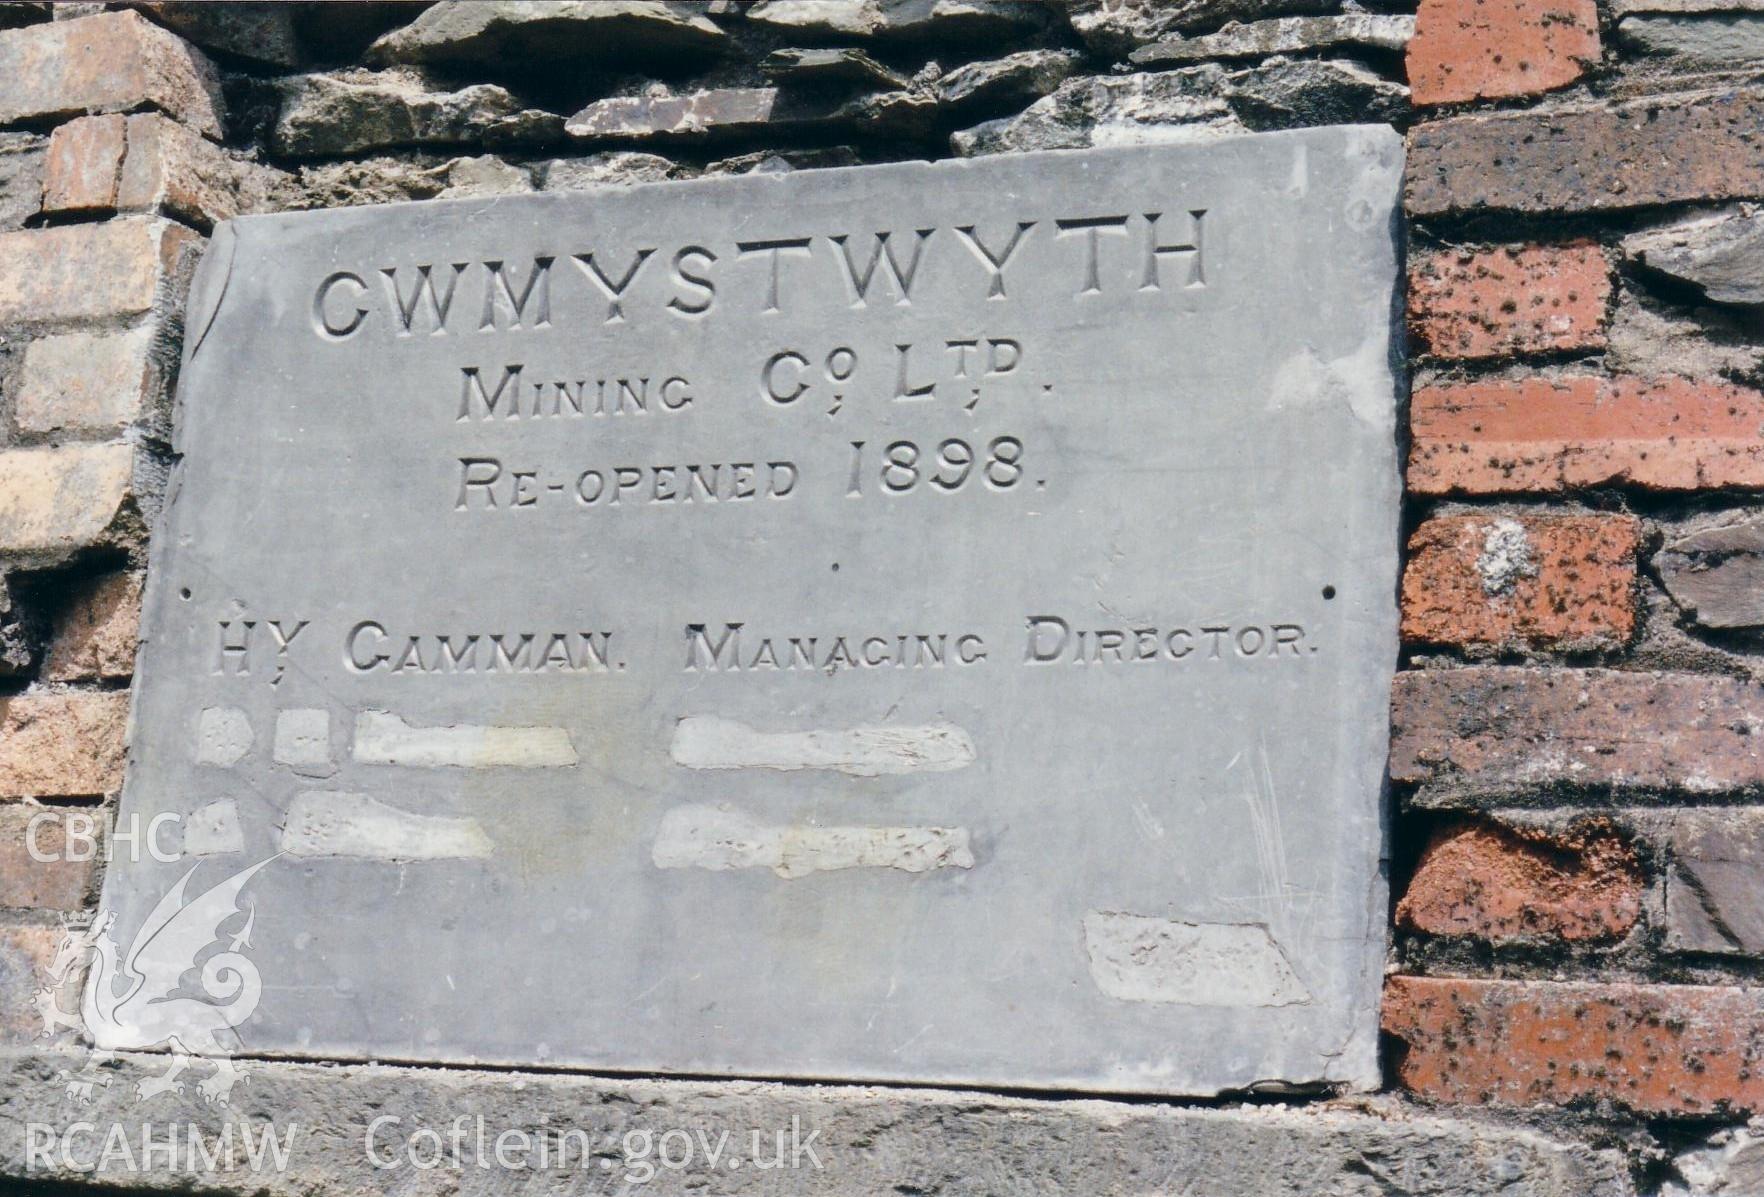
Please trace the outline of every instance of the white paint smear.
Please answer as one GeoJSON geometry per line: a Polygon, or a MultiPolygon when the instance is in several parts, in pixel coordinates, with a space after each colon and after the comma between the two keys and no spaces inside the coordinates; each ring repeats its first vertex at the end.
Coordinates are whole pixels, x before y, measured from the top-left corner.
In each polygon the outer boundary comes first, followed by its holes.
{"type": "Polygon", "coordinates": [[[782,878],[793,879],[817,872],[853,868],[892,868],[915,873],[948,867],[969,869],[975,864],[966,828],[768,825],[742,812],[706,805],[692,805],[672,809],[663,817],[652,851],[652,860],[659,868],[698,868],[710,870],[769,868],[782,878]]]}
{"type": "Polygon", "coordinates": [[[693,769],[723,769],[828,770],[861,777],[956,770],[974,762],[977,753],[968,733],[948,723],[913,727],[860,727],[847,729],[773,733],[760,731],[735,721],[715,716],[692,716],[678,720],[670,750],[674,762],[693,769]]]}
{"type": "Polygon", "coordinates": [[[420,767],[490,768],[495,767],[533,768],[575,766],[579,760],[565,729],[556,727],[523,727],[460,725],[415,728],[391,712],[368,710],[359,713],[355,723],[353,753],[358,762],[420,767]]]}
{"type": "Polygon", "coordinates": [[[308,766],[323,766],[332,763],[329,736],[329,713],[324,709],[298,708],[280,711],[277,716],[272,758],[279,763],[308,766]]]}
{"type": "Polygon", "coordinates": [[[241,853],[244,849],[244,838],[235,801],[226,799],[207,804],[193,812],[183,820],[183,851],[185,855],[200,857],[241,853]]]}
{"type": "Polygon", "coordinates": [[[337,857],[394,862],[490,857],[493,845],[476,819],[417,815],[388,805],[365,794],[306,790],[294,798],[281,831],[280,848],[296,857],[337,857]]]}
{"type": "Polygon", "coordinates": [[[1106,996],[1127,1001],[1227,1007],[1273,1007],[1310,1002],[1312,996],[1293,971],[1285,955],[1264,926],[1257,924],[1194,923],[1125,913],[1093,911],[1084,916],[1083,930],[1092,979],[1106,996]]]}
{"type": "Polygon", "coordinates": [[[254,733],[245,711],[233,707],[210,707],[202,710],[198,718],[196,759],[199,764],[229,767],[241,760],[250,749],[254,741],[254,733]]]}

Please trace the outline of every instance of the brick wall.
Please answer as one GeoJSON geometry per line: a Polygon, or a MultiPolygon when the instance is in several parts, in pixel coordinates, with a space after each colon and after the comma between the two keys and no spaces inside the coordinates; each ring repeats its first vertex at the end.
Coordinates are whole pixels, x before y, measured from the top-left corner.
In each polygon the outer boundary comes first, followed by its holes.
{"type": "MultiPolygon", "coordinates": [[[[1764,603],[1754,578],[1764,432],[1756,317],[1764,224],[1743,201],[1764,194],[1756,118],[1757,19],[1720,15],[1720,4],[1422,1],[1406,56],[1415,105],[1408,189],[1413,380],[1408,477],[1411,527],[1401,603],[1407,662],[1393,693],[1392,775],[1400,801],[1395,960],[1385,999],[1389,1084],[1451,1106],[1566,1107],[1626,1125],[1652,1118],[1663,1149],[1764,1109],[1753,1065],[1764,1043],[1758,977],[1764,913],[1764,756],[1754,738],[1764,603]]],[[[1759,1191],[1725,1172],[1695,1191],[1759,1191]]],[[[1708,1154],[1694,1152],[1664,1171],[1675,1185],[1708,1154]]]]}
{"type": "MultiPolygon", "coordinates": [[[[1384,0],[1344,16],[1326,0],[980,0],[944,7],[716,3],[613,6],[530,28],[481,16],[498,4],[217,7],[182,4],[0,4],[0,1045],[37,1043],[36,991],[65,924],[91,918],[99,860],[40,863],[29,853],[106,826],[121,776],[148,525],[165,488],[184,287],[213,224],[239,212],[620,185],[666,178],[1071,146],[1358,120],[1388,120],[1409,130],[1409,297],[1413,386],[1407,433],[1408,543],[1401,597],[1405,659],[1392,699],[1396,855],[1382,1119],[1439,1115],[1471,1137],[1532,1127],[1618,1159],[1598,1192],[1764,1192],[1764,1155],[1743,1124],[1764,1109],[1764,668],[1764,324],[1764,118],[1764,17],[1711,0],[1384,0]]],[[[1387,1192],[1590,1192],[1467,1170],[1445,1187],[1398,1181],[1387,1192]]]]}

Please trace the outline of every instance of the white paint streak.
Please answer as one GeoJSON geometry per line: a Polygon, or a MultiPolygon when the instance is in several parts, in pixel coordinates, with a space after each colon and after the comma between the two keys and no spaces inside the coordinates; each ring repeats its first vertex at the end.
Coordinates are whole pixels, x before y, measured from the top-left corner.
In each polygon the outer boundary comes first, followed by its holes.
{"type": "Polygon", "coordinates": [[[651,853],[654,864],[661,868],[697,868],[715,870],[770,867],[781,878],[794,879],[817,872],[853,868],[892,868],[915,873],[948,867],[967,869],[975,864],[966,828],[768,825],[744,813],[713,806],[695,805],[673,808],[663,818],[651,853]]]}
{"type": "Polygon", "coordinates": [[[339,857],[393,862],[490,857],[493,845],[476,819],[417,815],[380,802],[365,794],[307,790],[294,797],[280,834],[280,849],[296,857],[339,857]]]}
{"type": "Polygon", "coordinates": [[[329,737],[329,713],[322,709],[296,708],[280,711],[277,716],[273,754],[274,760],[285,765],[322,766],[331,764],[329,737]]]}
{"type": "Polygon", "coordinates": [[[861,777],[956,770],[976,760],[975,744],[964,730],[949,724],[901,727],[860,727],[847,729],[773,733],[759,731],[738,722],[714,716],[692,716],[678,720],[670,750],[674,762],[693,769],[721,769],[830,770],[861,777]]]}
{"type": "Polygon", "coordinates": [[[533,768],[575,766],[579,760],[565,729],[556,727],[525,727],[458,725],[415,728],[396,715],[385,711],[366,710],[359,713],[355,724],[353,753],[357,762],[420,767],[490,768],[497,767],[533,768]]]}
{"type": "Polygon", "coordinates": [[[199,764],[229,767],[236,764],[250,749],[254,741],[254,733],[245,712],[235,707],[212,707],[201,710],[198,721],[196,759],[199,764]]]}
{"type": "Polygon", "coordinates": [[[1311,996],[1266,928],[1258,924],[1193,923],[1125,913],[1093,911],[1085,916],[1083,930],[1092,979],[1106,996],[1126,1001],[1229,1007],[1274,1007],[1310,1002],[1311,996]]]}
{"type": "Polygon", "coordinates": [[[1266,401],[1266,410],[1273,412],[1299,411],[1319,405],[1331,405],[1347,409],[1358,420],[1381,432],[1395,429],[1395,406],[1387,359],[1388,345],[1376,333],[1364,339],[1352,353],[1326,361],[1306,346],[1287,359],[1275,372],[1266,401]]]}
{"type": "Polygon", "coordinates": [[[207,804],[193,812],[183,820],[183,854],[190,856],[202,857],[241,853],[244,849],[244,838],[235,802],[229,798],[207,804]]]}

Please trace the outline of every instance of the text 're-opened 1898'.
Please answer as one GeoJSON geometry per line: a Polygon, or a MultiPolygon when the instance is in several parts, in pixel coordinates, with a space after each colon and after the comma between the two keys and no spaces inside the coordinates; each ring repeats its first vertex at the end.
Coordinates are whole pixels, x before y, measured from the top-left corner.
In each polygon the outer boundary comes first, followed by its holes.
{"type": "MultiPolygon", "coordinates": [[[[229,952],[249,960],[251,1008],[223,1028],[246,1051],[272,1054],[1188,1094],[1279,1084],[1375,1085],[1387,690],[1396,655],[1395,224],[1402,142],[1387,129],[1336,128],[1201,142],[245,218],[218,230],[192,295],[180,389],[179,463],[156,538],[122,819],[167,849],[116,862],[105,883],[111,933],[125,946],[222,881],[238,899],[229,952]]],[[[107,1047],[150,1034],[119,1021],[107,1047]]]]}

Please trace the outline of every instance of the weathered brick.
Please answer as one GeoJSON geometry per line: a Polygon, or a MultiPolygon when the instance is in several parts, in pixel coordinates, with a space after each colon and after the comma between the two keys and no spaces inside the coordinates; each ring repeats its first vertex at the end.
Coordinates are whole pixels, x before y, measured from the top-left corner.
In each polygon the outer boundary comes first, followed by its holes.
{"type": "Polygon", "coordinates": [[[56,128],[51,135],[43,180],[43,211],[52,213],[108,211],[116,207],[117,185],[125,153],[127,118],[119,113],[78,118],[56,128]]]}
{"type": "Polygon", "coordinates": [[[84,117],[57,128],[52,136],[44,188],[43,210],[53,213],[115,211],[168,215],[205,229],[252,206],[273,171],[234,160],[214,144],[163,114],[149,113],[84,117]]]}
{"type": "Polygon", "coordinates": [[[85,909],[92,894],[97,858],[95,847],[98,819],[96,812],[55,810],[17,803],[0,804],[0,907],[54,910],[72,914],[85,909]],[[74,825],[76,833],[83,827],[95,843],[86,845],[77,834],[70,849],[67,819],[70,815],[84,823],[74,825]]]}
{"type": "Polygon", "coordinates": [[[1492,941],[1550,936],[1573,942],[1626,935],[1639,918],[1643,881],[1635,851],[1607,825],[1592,824],[1557,833],[1480,824],[1456,824],[1439,829],[1430,839],[1396,911],[1399,925],[1434,936],[1472,936],[1492,941]]]}
{"type": "Polygon", "coordinates": [[[139,215],[98,223],[0,233],[0,323],[42,322],[123,317],[148,312],[160,301],[175,301],[177,290],[186,284],[195,253],[202,243],[200,235],[173,222],[139,215]]]}
{"type": "Polygon", "coordinates": [[[1479,793],[1511,791],[1519,796],[1553,786],[1582,786],[1649,795],[1661,790],[1705,794],[1753,793],[1764,787],[1764,695],[1764,687],[1727,676],[1517,667],[1473,667],[1399,672],[1394,683],[1390,775],[1397,782],[1448,783],[1479,793]]]}
{"type": "Polygon", "coordinates": [[[1653,379],[1570,376],[1558,378],[1491,379],[1416,388],[1411,401],[1412,440],[1407,482],[1413,492],[1430,495],[1548,493],[1574,488],[1622,485],[1655,490],[1764,487],[1764,393],[1716,380],[1653,379]]]}
{"type": "Polygon", "coordinates": [[[1466,359],[1604,348],[1607,342],[1607,308],[1612,292],[1612,271],[1599,245],[1584,242],[1561,246],[1509,246],[1477,251],[1453,249],[1430,252],[1413,259],[1409,270],[1411,326],[1423,351],[1439,356],[1466,359]]]}
{"type": "Polygon", "coordinates": [[[1399,976],[1387,981],[1383,1013],[1384,1029],[1403,1043],[1394,1060],[1396,1079],[1410,1091],[1437,1101],[1521,1106],[1607,1100],[1645,1114],[1693,1116],[1764,1109],[1764,1070],[1756,1066],[1764,1051],[1764,990],[1722,987],[1472,980],[1399,976]]]}
{"type": "Polygon", "coordinates": [[[1533,94],[1563,87],[1577,80],[1601,55],[1598,14],[1594,0],[1420,0],[1414,34],[1407,46],[1407,72],[1414,104],[1425,105],[1533,94]]]}
{"type": "Polygon", "coordinates": [[[75,333],[39,338],[26,345],[15,402],[15,418],[21,432],[106,431],[139,424],[160,425],[164,395],[164,379],[153,354],[154,328],[147,326],[119,333],[75,333]]]}
{"type": "Polygon", "coordinates": [[[43,678],[52,681],[123,680],[132,675],[136,655],[144,576],[139,572],[121,572],[86,579],[76,587],[55,620],[49,651],[43,666],[43,678]]]}
{"type": "Polygon", "coordinates": [[[123,777],[128,694],[118,691],[69,691],[20,695],[0,700],[0,797],[54,797],[99,796],[119,789],[123,777]]]}
{"type": "Polygon", "coordinates": [[[1524,513],[1509,515],[1444,515],[1425,521],[1411,537],[1402,590],[1402,627],[1405,640],[1462,647],[1508,645],[1570,649],[1612,648],[1627,643],[1636,629],[1636,557],[1641,535],[1641,523],[1631,516],[1524,513]]]}
{"type": "Polygon", "coordinates": [[[187,43],[136,14],[125,10],[0,32],[0,124],[101,112],[120,112],[155,106],[207,135],[221,135],[222,109],[217,74],[206,58],[187,43]]]}
{"type": "Polygon", "coordinates": [[[1757,132],[1764,124],[1764,93],[1738,89],[1673,98],[1658,97],[1609,106],[1457,117],[1420,124],[1411,131],[1407,170],[1407,208],[1421,216],[1490,210],[1542,213],[1590,211],[1764,196],[1764,140],[1757,132]]]}
{"type": "MultiPolygon", "coordinates": [[[[60,926],[26,925],[0,925],[0,1043],[19,1044],[42,1041],[47,1024],[44,1012],[45,1004],[52,1000],[63,1011],[76,1012],[87,968],[61,952],[68,936],[60,926]],[[53,989],[53,999],[44,995],[53,989]],[[55,978],[59,961],[60,979],[55,978]]],[[[78,1032],[70,1027],[57,1027],[55,1039],[72,1042],[78,1032]]]]}
{"type": "Polygon", "coordinates": [[[20,228],[40,211],[44,162],[47,155],[47,139],[30,133],[0,133],[0,231],[20,228]]]}
{"type": "Polygon", "coordinates": [[[24,555],[61,556],[100,542],[115,527],[134,499],[134,447],[123,442],[0,451],[0,552],[24,555]]]}
{"type": "Polygon", "coordinates": [[[1665,944],[1673,950],[1729,954],[1764,955],[1764,810],[1708,808],[1674,811],[1665,840],[1667,859],[1663,889],[1665,944]]]}
{"type": "Polygon", "coordinates": [[[118,182],[117,206],[120,211],[158,213],[173,216],[205,228],[250,209],[261,188],[258,177],[275,173],[231,159],[216,146],[176,122],[153,112],[128,117],[127,150],[118,182]]]}

